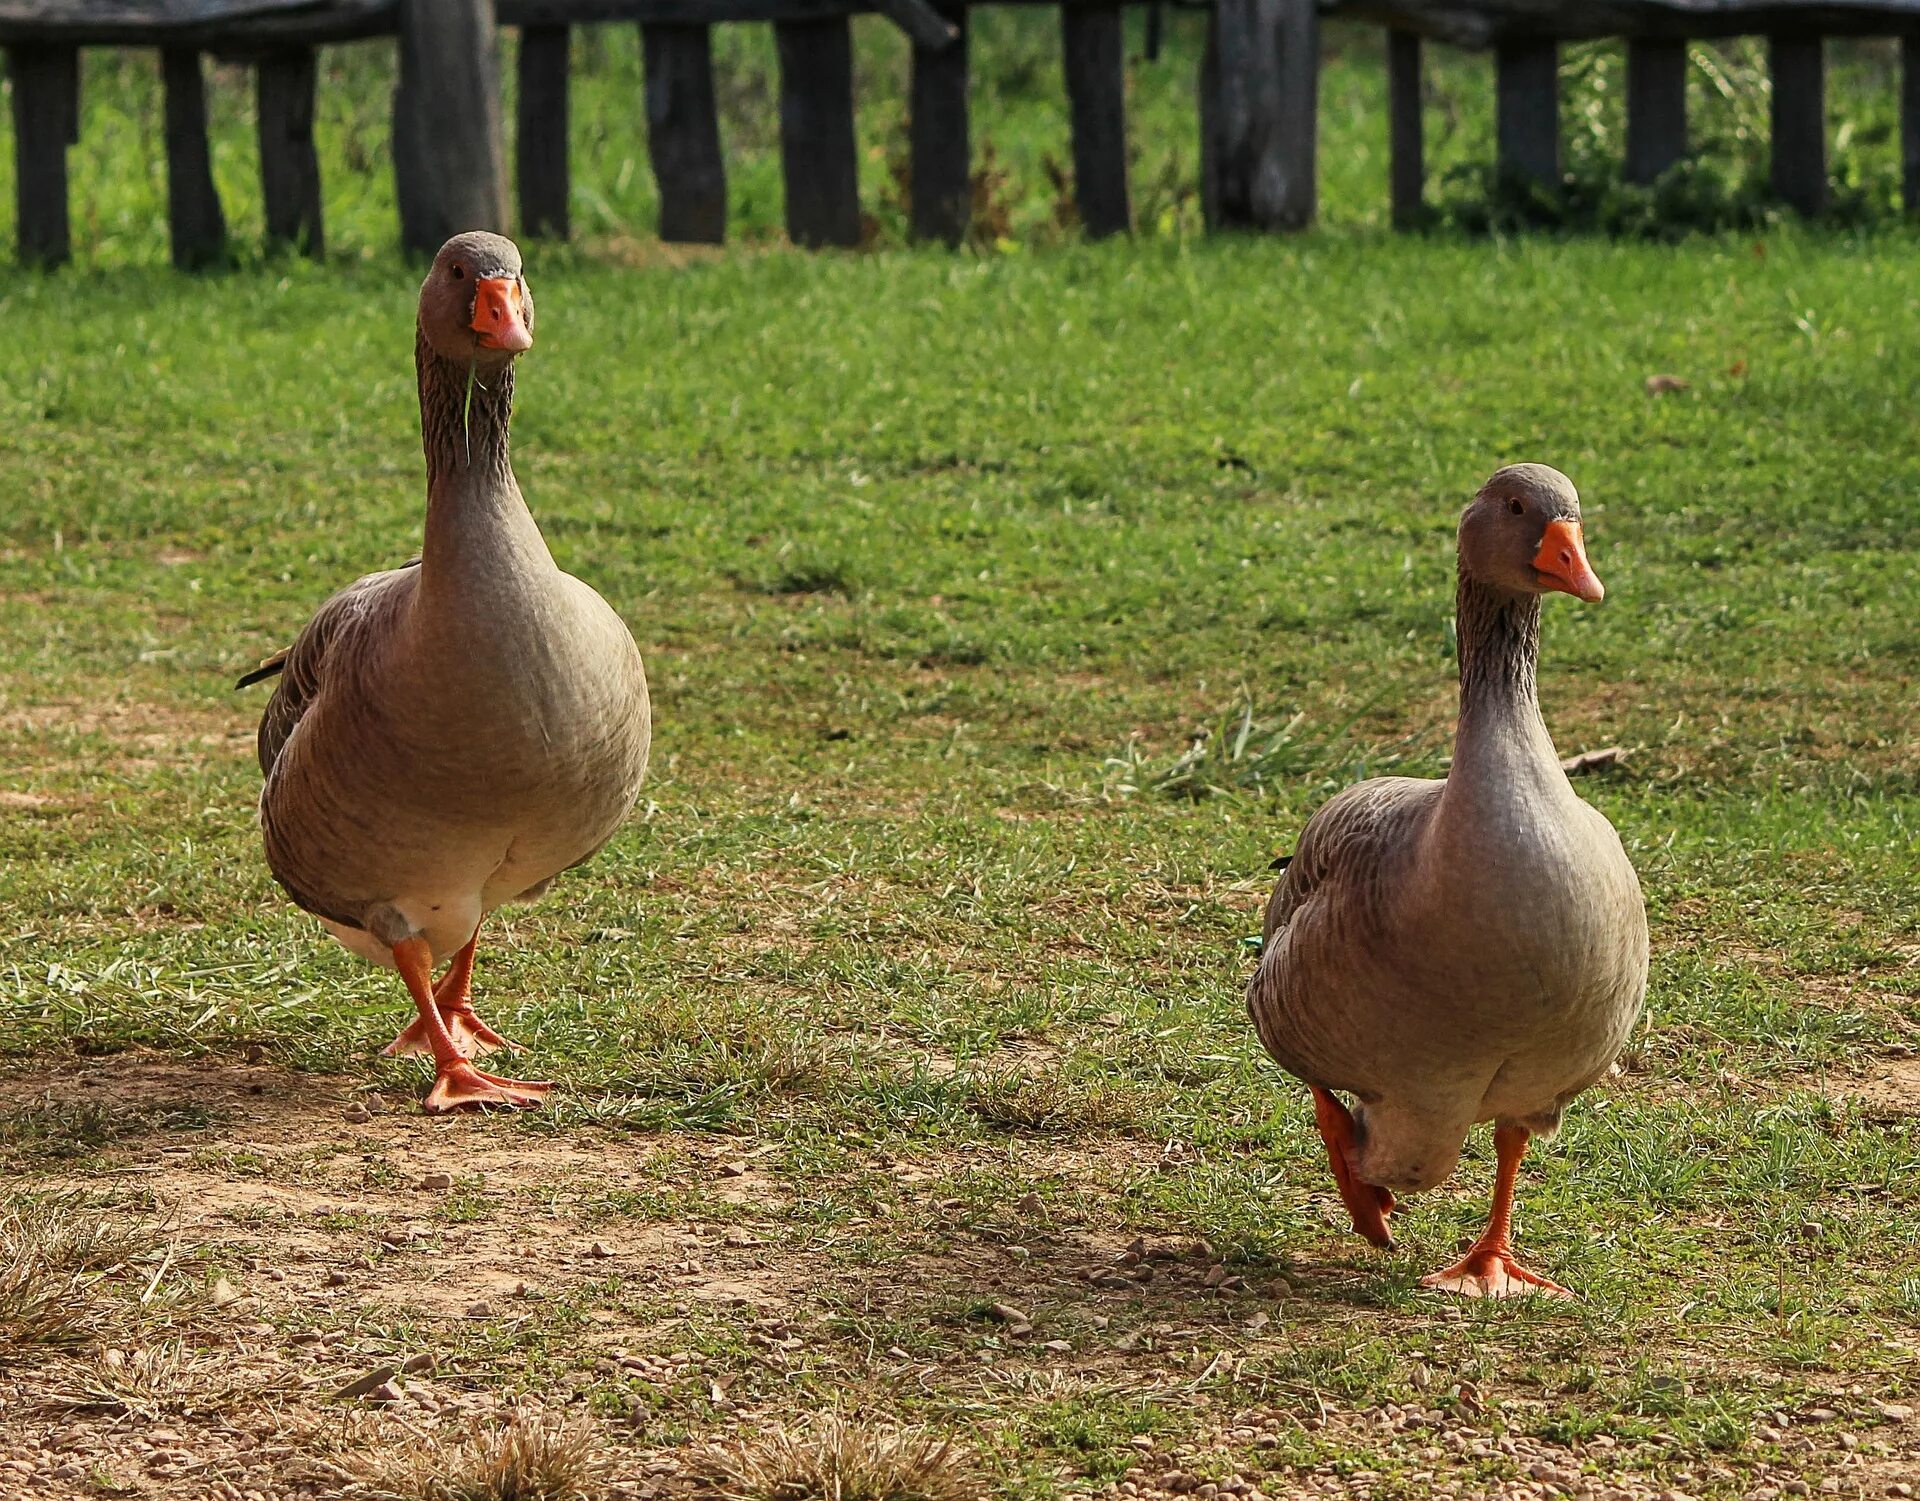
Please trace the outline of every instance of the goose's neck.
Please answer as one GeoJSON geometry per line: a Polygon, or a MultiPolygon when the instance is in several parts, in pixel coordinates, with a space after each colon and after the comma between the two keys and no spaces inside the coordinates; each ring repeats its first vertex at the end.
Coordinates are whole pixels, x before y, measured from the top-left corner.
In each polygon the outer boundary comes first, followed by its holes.
{"type": "Polygon", "coordinates": [[[513,386],[511,363],[487,374],[438,355],[421,331],[416,339],[416,366],[430,498],[454,490],[497,482],[510,475],[509,439],[513,386]]]}
{"type": "Polygon", "coordinates": [[[470,587],[476,575],[511,571],[519,563],[551,566],[551,559],[516,484],[508,453],[513,390],[511,363],[485,372],[440,356],[422,334],[417,337],[416,356],[423,442],[428,474],[428,508],[422,552],[422,587],[470,587]]]}
{"type": "Polygon", "coordinates": [[[1501,592],[1462,571],[1458,582],[1456,612],[1460,699],[1453,772],[1448,782],[1484,783],[1495,792],[1510,788],[1517,778],[1564,784],[1554,748],[1539,711],[1536,680],[1540,634],[1540,601],[1537,595],[1501,592]]]}

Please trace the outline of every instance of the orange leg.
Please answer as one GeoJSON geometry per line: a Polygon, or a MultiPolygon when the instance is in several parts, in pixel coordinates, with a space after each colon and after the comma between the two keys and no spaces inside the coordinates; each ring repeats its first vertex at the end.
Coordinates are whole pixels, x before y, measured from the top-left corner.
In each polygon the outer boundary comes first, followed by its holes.
{"type": "Polygon", "coordinates": [[[436,1066],[436,1080],[423,1105],[428,1114],[469,1105],[506,1105],[528,1107],[542,1104],[550,1083],[514,1080],[483,1073],[463,1056],[440,1013],[432,985],[432,953],[425,940],[411,937],[393,947],[394,961],[419,1011],[419,1020],[436,1066]]]}
{"type": "Polygon", "coordinates": [[[1453,1266],[1422,1279],[1423,1285],[1475,1297],[1496,1297],[1532,1293],[1565,1298],[1573,1296],[1567,1289],[1522,1267],[1514,1257],[1511,1244],[1511,1213],[1519,1167],[1528,1147],[1530,1132],[1516,1124],[1496,1124],[1497,1175],[1492,1209],[1485,1230],[1463,1258],[1453,1266]]]}
{"type": "MultiPolygon", "coordinates": [[[[474,938],[460,951],[433,990],[435,1004],[461,1056],[470,1057],[500,1048],[521,1051],[520,1047],[479,1020],[469,997],[477,940],[477,929],[474,938]]],[[[416,1018],[384,1051],[384,1056],[401,1056],[431,1053],[431,1045],[423,1018],[416,1018]]]]}
{"type": "Polygon", "coordinates": [[[1396,1202],[1389,1190],[1361,1181],[1355,1165],[1357,1142],[1352,1118],[1346,1107],[1328,1090],[1311,1085],[1317,1122],[1342,1199],[1350,1214],[1356,1232],[1378,1247],[1391,1248],[1394,1242],[1385,1218],[1396,1202]]]}

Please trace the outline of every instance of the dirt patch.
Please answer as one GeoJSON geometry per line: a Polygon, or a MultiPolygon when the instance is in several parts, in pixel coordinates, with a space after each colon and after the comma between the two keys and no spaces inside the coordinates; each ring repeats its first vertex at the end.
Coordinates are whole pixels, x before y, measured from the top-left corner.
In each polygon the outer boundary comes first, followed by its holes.
{"type": "Polygon", "coordinates": [[[233,712],[212,712],[205,708],[146,702],[54,702],[0,707],[0,739],[36,740],[35,763],[42,771],[100,771],[103,758],[91,751],[80,762],[63,753],[63,742],[99,735],[112,745],[106,762],[121,774],[146,769],[188,753],[204,753],[218,748],[229,753],[255,733],[248,710],[237,704],[233,712]]]}
{"type": "Polygon", "coordinates": [[[0,789],[0,808],[11,808],[29,810],[37,810],[55,808],[66,806],[60,800],[50,796],[0,789]]]}
{"type": "Polygon", "coordinates": [[[1920,1057],[1899,1057],[1879,1060],[1866,1076],[1833,1081],[1832,1093],[1859,1101],[1873,1114],[1885,1117],[1920,1116],[1920,1057]]]}
{"type": "Polygon", "coordinates": [[[735,245],[723,251],[717,247],[671,244],[652,237],[644,238],[615,233],[594,236],[589,242],[591,255],[599,262],[634,270],[683,269],[689,266],[714,263],[723,259],[736,260],[753,253],[753,247],[735,245]]]}
{"type": "MultiPolygon", "coordinates": [[[[10,1079],[9,1094],[71,1107],[106,1100],[123,1110],[190,1099],[203,1107],[213,1124],[183,1135],[143,1136],[99,1163],[52,1176],[51,1187],[72,1187],[112,1179],[174,1209],[178,1233],[216,1259],[232,1254],[244,1264],[236,1288],[277,1306],[385,1303],[443,1313],[468,1289],[460,1313],[484,1290],[509,1289],[584,1258],[593,1243],[576,1222],[579,1205],[617,1190],[641,1170],[654,1149],[646,1138],[557,1137],[518,1129],[478,1116],[430,1117],[360,1096],[348,1081],[243,1064],[191,1063],[124,1055],[10,1079]],[[395,1257],[374,1276],[351,1276],[376,1254],[395,1257]],[[470,1225],[503,1222],[506,1234],[474,1235],[470,1225]],[[400,1256],[431,1237],[431,1257],[400,1256]]],[[[654,1242],[631,1236],[592,1254],[598,1262],[660,1248],[654,1242]]]]}
{"type": "MultiPolygon", "coordinates": [[[[1546,1407],[1524,1383],[1462,1395],[1442,1358],[1415,1373],[1435,1389],[1387,1413],[1343,1407],[1299,1353],[1362,1344],[1401,1315],[1379,1308],[1350,1265],[1314,1246],[1280,1264],[1234,1264],[1175,1224],[1137,1238],[1100,1188],[1193,1169],[1187,1148],[1093,1131],[913,1145],[895,1156],[851,1142],[833,1174],[800,1171],[778,1130],[754,1140],[694,1132],[649,1134],[500,1117],[429,1118],[341,1078],[293,1074],[265,1065],[127,1054],[12,1075],[8,1095],[78,1112],[104,1098],[143,1123],[76,1161],[33,1165],[33,1191],[111,1197],[113,1215],[151,1214],[160,1228],[150,1255],[120,1274],[132,1320],[85,1349],[0,1353],[0,1491],[66,1501],[108,1493],[148,1501],[352,1497],[369,1455],[458,1443],[539,1416],[581,1425],[605,1463],[607,1498],[666,1501],[698,1489],[697,1456],[834,1403],[898,1412],[904,1393],[968,1413],[967,1438],[1014,1457],[1043,1440],[1058,1462],[1128,1444],[1132,1456],[1052,1472],[1064,1495],[1293,1497],[1455,1494],[1544,1497],[1534,1466],[1584,1478],[1593,1497],[1652,1497],[1669,1486],[1674,1464],[1662,1446],[1515,1438],[1546,1407]],[[1384,1490],[1368,1466],[1413,1455],[1428,1479],[1384,1490]],[[1128,1439],[1127,1413],[1157,1412],[1149,1444],[1128,1439]],[[172,1129],[168,1107],[188,1099],[201,1107],[193,1129],[172,1129]]],[[[1812,1477],[1902,1456],[1864,1397],[1834,1400],[1860,1438],[1845,1449],[1828,1432],[1778,1473],[1812,1477]]],[[[1021,1038],[1012,1060],[1051,1060],[1047,1044],[1021,1038]]],[[[1734,1494],[1726,1475],[1699,1472],[1702,1494],[1734,1494]]],[[[1328,1192],[1328,1247],[1348,1240],[1328,1192]]]]}

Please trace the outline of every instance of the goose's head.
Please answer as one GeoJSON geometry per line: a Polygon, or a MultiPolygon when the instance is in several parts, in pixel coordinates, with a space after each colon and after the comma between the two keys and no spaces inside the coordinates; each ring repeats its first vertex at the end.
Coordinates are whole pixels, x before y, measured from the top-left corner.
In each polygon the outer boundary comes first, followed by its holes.
{"type": "Polygon", "coordinates": [[[524,276],[519,248],[503,236],[477,231],[454,236],[439,251],[420,291],[419,325],[428,342],[440,356],[460,364],[476,363],[482,368],[503,366],[532,345],[534,310],[524,276]]]}
{"type": "Polygon", "coordinates": [[[1604,597],[1604,588],[1588,561],[1584,546],[1578,492],[1565,474],[1545,465],[1526,463],[1501,468],[1486,482],[1462,516],[1458,538],[1461,567],[1468,575],[1510,594],[1540,594],[1561,590],[1591,603],[1604,597]]]}

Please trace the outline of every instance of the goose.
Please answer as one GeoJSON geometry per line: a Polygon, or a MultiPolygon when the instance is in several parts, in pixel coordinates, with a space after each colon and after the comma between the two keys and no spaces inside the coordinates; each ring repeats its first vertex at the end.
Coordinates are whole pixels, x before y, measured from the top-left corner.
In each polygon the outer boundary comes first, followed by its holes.
{"type": "Polygon", "coordinates": [[[1457,636],[1460,691],[1455,753],[1444,780],[1383,777],[1345,788],[1310,818],[1267,906],[1263,955],[1246,991],[1250,1016],[1265,1047],[1282,1068],[1309,1085],[1330,1165],[1356,1231],[1385,1248],[1396,1195],[1435,1187],[1451,1174],[1473,1125],[1492,1121],[1498,1169],[1486,1229],[1458,1263],[1423,1279],[1424,1285],[1469,1296],[1571,1293],[1515,1259],[1511,1220],[1518,1170],[1531,1138],[1556,1131],[1565,1105],[1607,1073],[1642,1011],[1648,968],[1648,927],[1637,875],[1611,823],[1573,792],[1540,715],[1535,685],[1542,595],[1557,590],[1594,603],[1605,593],[1586,556],[1578,494],[1567,476],[1542,464],[1516,464],[1495,472],[1464,511],[1458,530],[1457,636]],[[1351,1112],[1334,1091],[1357,1098],[1351,1112]]]}
{"type": "Polygon", "coordinates": [[[557,874],[588,859],[611,838],[635,804],[648,762],[652,721],[643,660],[625,623],[590,586],[558,569],[520,492],[508,456],[515,359],[533,344],[534,311],[517,246],[496,234],[458,234],[439,250],[420,292],[415,356],[428,485],[423,545],[415,562],[361,578],[324,601],[293,642],[239,682],[279,679],[259,725],[260,819],[270,871],[298,906],[317,916],[349,951],[399,972],[418,1015],[385,1052],[431,1054],[436,1074],[423,1108],[539,1105],[552,1085],[483,1073],[471,1057],[512,1044],[477,1018],[470,994],[481,919],[505,902],[539,896],[557,874]]]}

